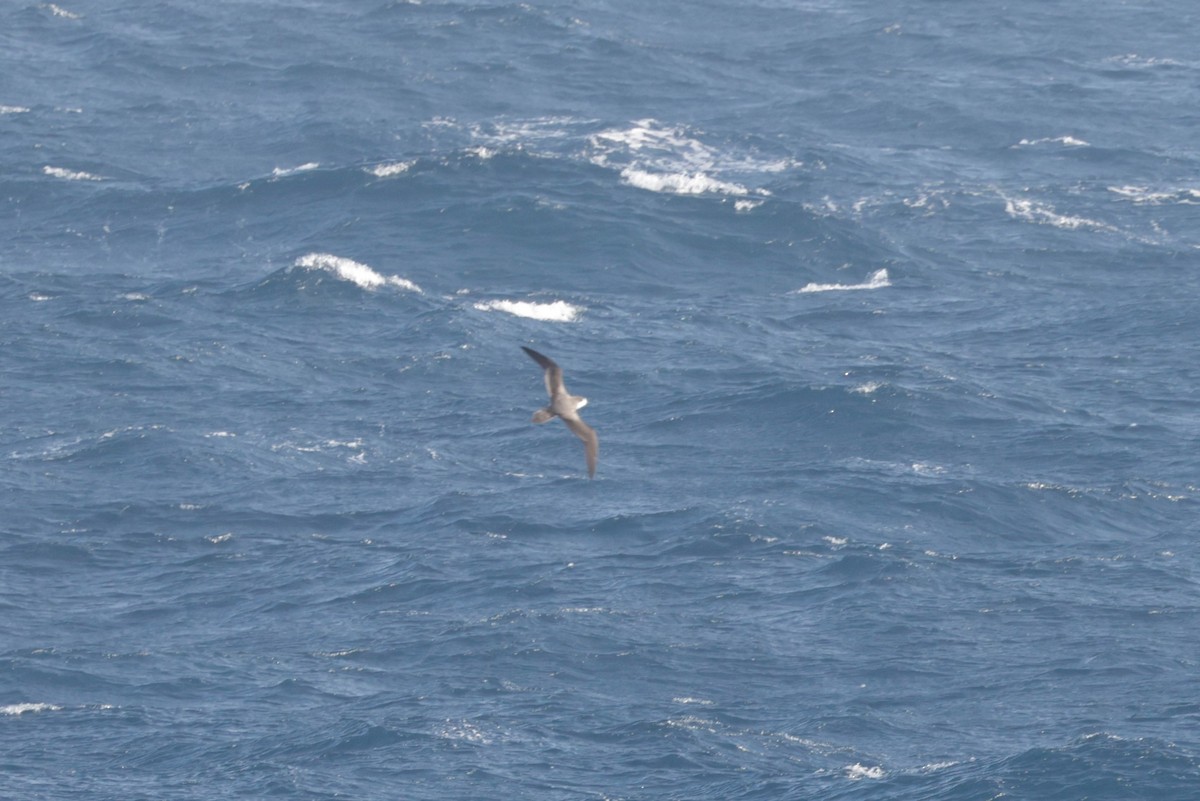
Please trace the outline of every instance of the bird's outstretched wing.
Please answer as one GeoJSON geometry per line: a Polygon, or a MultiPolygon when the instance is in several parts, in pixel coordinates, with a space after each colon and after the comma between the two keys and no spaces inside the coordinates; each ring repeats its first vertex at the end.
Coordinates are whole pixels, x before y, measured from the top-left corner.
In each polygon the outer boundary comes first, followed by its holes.
{"type": "Polygon", "coordinates": [[[598,460],[598,434],[577,416],[573,419],[563,417],[564,422],[571,431],[583,441],[589,477],[594,477],[598,460]]]}
{"type": "Polygon", "coordinates": [[[552,398],[559,392],[565,393],[566,389],[562,377],[562,370],[552,359],[530,348],[522,346],[523,350],[545,370],[544,377],[548,395],[552,398]]]}

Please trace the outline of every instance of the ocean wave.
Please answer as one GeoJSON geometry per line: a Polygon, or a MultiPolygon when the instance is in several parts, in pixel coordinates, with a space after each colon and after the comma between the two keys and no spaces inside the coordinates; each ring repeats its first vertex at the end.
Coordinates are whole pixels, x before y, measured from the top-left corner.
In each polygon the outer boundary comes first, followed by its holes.
{"type": "Polygon", "coordinates": [[[495,300],[474,303],[474,308],[481,311],[500,311],[513,315],[542,321],[555,322],[575,322],[583,312],[583,308],[560,300],[547,303],[539,303],[527,301],[495,300]]]}
{"type": "Polygon", "coordinates": [[[1131,201],[1135,204],[1156,205],[1170,204],[1187,205],[1200,205],[1200,189],[1189,188],[1170,190],[1153,190],[1148,187],[1128,185],[1124,186],[1108,186],[1108,191],[1131,201]]]}
{"type": "Polygon", "coordinates": [[[561,116],[529,119],[501,119],[464,126],[453,120],[439,119],[426,124],[444,129],[464,128],[473,144],[462,152],[486,161],[502,152],[515,151],[539,157],[585,162],[617,173],[624,184],[647,191],[688,196],[752,196],[760,198],[755,204],[739,204],[737,211],[749,211],[773,193],[754,183],[766,175],[774,175],[801,165],[787,157],[766,157],[751,147],[709,144],[702,134],[682,126],[666,124],[653,119],[636,120],[624,126],[601,128],[595,120],[561,116]]]}
{"type": "Polygon", "coordinates": [[[651,191],[683,195],[698,195],[714,193],[742,196],[751,193],[748,188],[739,184],[717,180],[700,172],[690,173],[686,172],[676,173],[654,173],[634,168],[625,168],[621,173],[623,180],[630,186],[651,191]]]}
{"type": "Polygon", "coordinates": [[[1090,143],[1084,140],[1078,139],[1069,135],[1064,136],[1034,139],[1022,139],[1015,147],[1030,147],[1048,144],[1057,144],[1069,147],[1091,147],[1090,143]]]}
{"type": "Polygon", "coordinates": [[[69,10],[52,3],[48,3],[41,6],[51,12],[52,16],[64,19],[73,20],[78,20],[82,18],[81,14],[69,10]]]}
{"type": "Polygon", "coordinates": [[[320,168],[319,162],[309,162],[295,167],[287,168],[276,167],[271,174],[273,178],[279,178],[294,175],[300,173],[313,171],[320,168]]]}
{"type": "Polygon", "coordinates": [[[393,286],[422,294],[421,288],[413,282],[395,275],[389,276],[382,275],[366,265],[346,258],[326,253],[311,253],[297,259],[294,264],[295,267],[311,270],[321,270],[329,273],[341,280],[347,281],[367,290],[374,290],[384,286],[393,286]]]}
{"type": "Polygon", "coordinates": [[[66,180],[77,181],[101,181],[105,180],[103,177],[83,171],[74,171],[64,168],[47,165],[43,167],[43,173],[49,176],[66,180]]]}
{"type": "Polygon", "coordinates": [[[1188,63],[1169,58],[1148,57],[1133,53],[1128,53],[1106,59],[1108,63],[1116,64],[1131,69],[1147,69],[1163,67],[1170,67],[1174,68],[1187,67],[1188,63]]]}
{"type": "Polygon", "coordinates": [[[841,284],[828,284],[810,283],[799,289],[795,293],[812,293],[838,291],[872,290],[891,286],[887,270],[881,269],[871,274],[865,282],[851,285],[841,284]]]}
{"type": "Polygon", "coordinates": [[[63,707],[45,703],[22,703],[4,706],[0,706],[0,714],[4,715],[17,716],[32,713],[47,711],[59,711],[63,707]]]}
{"type": "Polygon", "coordinates": [[[411,161],[405,162],[397,162],[381,163],[365,169],[367,173],[379,178],[386,178],[395,177],[409,172],[415,163],[411,161]]]}
{"type": "Polygon", "coordinates": [[[772,193],[762,188],[754,188],[728,178],[779,173],[797,165],[789,159],[766,159],[717,148],[702,141],[697,135],[683,127],[666,125],[652,119],[642,119],[622,128],[611,128],[588,136],[589,161],[597,166],[618,170],[625,184],[649,191],[685,195],[702,195],[715,194],[745,196],[753,194],[766,197],[772,193]]]}
{"type": "Polygon", "coordinates": [[[1026,199],[1017,199],[1005,197],[1005,208],[1008,215],[1017,220],[1050,226],[1066,230],[1088,229],[1097,231],[1114,232],[1118,229],[1106,223],[1084,217],[1059,214],[1052,206],[1026,199]]]}
{"type": "Polygon", "coordinates": [[[853,781],[858,781],[864,779],[879,780],[884,778],[885,774],[884,770],[878,766],[863,766],[862,764],[856,763],[845,767],[847,778],[853,781]]]}

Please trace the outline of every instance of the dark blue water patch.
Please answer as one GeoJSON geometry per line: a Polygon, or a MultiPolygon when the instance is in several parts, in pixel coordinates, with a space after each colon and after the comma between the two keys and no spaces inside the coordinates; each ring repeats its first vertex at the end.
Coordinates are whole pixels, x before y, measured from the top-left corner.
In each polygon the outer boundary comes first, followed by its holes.
{"type": "Polygon", "coordinates": [[[1061,748],[1035,749],[1008,760],[1003,766],[1010,779],[1005,783],[1032,793],[1066,797],[1079,794],[1102,799],[1125,798],[1131,792],[1150,792],[1165,798],[1184,798],[1188,792],[1183,777],[1195,767],[1195,756],[1160,741],[1127,740],[1114,735],[1101,733],[1085,737],[1061,748]]]}

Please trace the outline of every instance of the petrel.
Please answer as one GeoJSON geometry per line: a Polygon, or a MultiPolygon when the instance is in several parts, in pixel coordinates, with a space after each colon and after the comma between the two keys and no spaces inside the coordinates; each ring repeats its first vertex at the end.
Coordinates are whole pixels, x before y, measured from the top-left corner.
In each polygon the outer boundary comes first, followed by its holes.
{"type": "Polygon", "coordinates": [[[589,477],[594,478],[598,457],[598,437],[595,431],[580,418],[577,410],[587,405],[587,398],[570,395],[564,384],[561,369],[553,360],[527,347],[522,346],[523,350],[543,368],[546,388],[550,398],[549,405],[535,412],[531,421],[540,424],[548,421],[555,417],[560,417],[569,429],[583,441],[589,477]]]}

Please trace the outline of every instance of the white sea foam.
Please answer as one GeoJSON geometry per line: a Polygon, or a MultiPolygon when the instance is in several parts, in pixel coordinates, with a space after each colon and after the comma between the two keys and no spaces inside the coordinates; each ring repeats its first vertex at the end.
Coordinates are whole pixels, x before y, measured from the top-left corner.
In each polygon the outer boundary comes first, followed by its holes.
{"type": "Polygon", "coordinates": [[[881,767],[875,766],[869,767],[856,763],[846,767],[847,777],[851,780],[856,781],[864,779],[878,780],[883,778],[885,773],[881,767]]]}
{"type": "Polygon", "coordinates": [[[1106,59],[1111,63],[1116,63],[1129,68],[1142,69],[1166,66],[1167,67],[1179,67],[1186,66],[1184,62],[1168,58],[1145,57],[1135,53],[1129,53],[1106,59]]]}
{"type": "Polygon", "coordinates": [[[492,740],[481,728],[468,721],[457,721],[447,720],[437,734],[444,739],[463,741],[479,745],[486,745],[491,744],[492,740]]]}
{"type": "Polygon", "coordinates": [[[0,115],[9,114],[18,114],[29,113],[30,109],[26,107],[16,106],[0,105],[0,115]]]}
{"type": "MultiPolygon", "coordinates": [[[[562,116],[530,119],[503,120],[470,126],[470,134],[477,144],[465,151],[482,159],[492,158],[498,150],[518,150],[548,157],[573,159],[581,156],[577,143],[585,140],[582,156],[595,165],[618,172],[625,184],[648,191],[693,196],[705,195],[770,196],[771,192],[746,184],[746,177],[782,172],[799,164],[791,159],[764,159],[752,153],[742,153],[712,146],[701,140],[702,134],[651,119],[637,120],[626,126],[595,131],[597,121],[562,116]]],[[[761,200],[753,205],[744,204],[736,206],[736,211],[748,211],[761,204],[761,200]]],[[[434,120],[430,125],[457,125],[451,120],[434,120]]]]}
{"type": "MultiPolygon", "coordinates": [[[[588,137],[589,160],[598,166],[618,170],[625,184],[649,191],[685,195],[770,196],[769,190],[750,188],[743,182],[745,176],[781,172],[797,165],[789,160],[768,160],[725,152],[705,143],[683,127],[665,125],[653,119],[635,121],[628,127],[605,130],[588,137]],[[732,176],[743,180],[730,180],[732,176]]],[[[750,209],[744,205],[739,211],[750,209]]]]}
{"type": "Polygon", "coordinates": [[[283,168],[277,167],[272,172],[272,177],[277,178],[284,177],[303,172],[315,170],[319,168],[320,164],[316,162],[311,162],[290,168],[283,168]]]}
{"type": "Polygon", "coordinates": [[[47,711],[60,711],[62,707],[50,704],[42,703],[22,703],[10,705],[0,707],[0,714],[15,716],[19,716],[28,713],[47,711]]]}
{"type": "Polygon", "coordinates": [[[341,280],[348,281],[357,285],[364,289],[372,290],[385,286],[394,286],[418,293],[422,292],[419,286],[408,280],[394,275],[385,277],[368,266],[343,257],[325,253],[311,253],[297,259],[294,266],[311,270],[322,270],[328,272],[341,280]]]}
{"type": "Polygon", "coordinates": [[[592,125],[592,122],[564,116],[554,116],[531,119],[504,119],[486,124],[477,124],[470,127],[472,138],[495,146],[524,148],[541,143],[562,142],[577,134],[577,129],[583,125],[592,125]]]}
{"type": "Polygon", "coordinates": [[[1058,144],[1069,147],[1090,147],[1090,143],[1084,140],[1068,135],[1057,137],[1051,137],[1036,139],[1023,139],[1014,147],[1029,147],[1050,144],[1058,144]]]}
{"type": "Polygon", "coordinates": [[[698,195],[716,193],[740,196],[748,195],[750,190],[742,185],[715,179],[701,172],[655,173],[640,169],[629,167],[622,170],[621,175],[626,183],[637,188],[658,192],[685,195],[698,195]]]}
{"type": "Polygon", "coordinates": [[[376,165],[365,170],[370,174],[380,178],[385,178],[394,177],[406,173],[411,169],[415,162],[394,162],[376,165]]]}
{"type": "Polygon", "coordinates": [[[43,173],[49,176],[66,180],[79,181],[100,181],[105,180],[100,176],[81,171],[73,171],[63,168],[50,166],[48,165],[43,167],[43,173]]]}
{"type": "Polygon", "coordinates": [[[357,439],[349,441],[342,441],[330,439],[323,442],[316,443],[302,444],[291,442],[286,442],[271,446],[272,451],[277,452],[288,450],[304,453],[321,453],[331,449],[343,448],[348,449],[359,449],[363,447],[362,439],[357,439]]]}
{"type": "Polygon", "coordinates": [[[80,14],[70,11],[51,3],[44,6],[44,7],[51,11],[53,16],[72,20],[77,20],[81,18],[80,14]]]}
{"type": "Polygon", "coordinates": [[[677,718],[671,718],[666,721],[666,725],[670,727],[696,731],[706,731],[712,733],[716,733],[719,724],[715,721],[697,716],[685,716],[677,718]]]}
{"type": "Polygon", "coordinates": [[[801,293],[811,293],[835,291],[873,290],[892,286],[886,269],[881,269],[871,274],[865,283],[848,285],[842,284],[826,284],[810,283],[795,292],[801,293]]]}
{"type": "Polygon", "coordinates": [[[1127,185],[1128,186],[1108,186],[1108,191],[1130,200],[1135,204],[1158,205],[1172,203],[1182,205],[1200,205],[1200,190],[1194,189],[1184,189],[1165,191],[1154,191],[1147,187],[1127,185]]]}
{"type": "Polygon", "coordinates": [[[539,303],[526,301],[496,300],[475,303],[473,308],[483,311],[500,311],[517,316],[549,322],[571,322],[576,321],[584,309],[561,300],[548,303],[539,303]]]}
{"type": "Polygon", "coordinates": [[[1015,219],[1032,223],[1049,225],[1060,229],[1071,230],[1088,229],[1113,232],[1115,228],[1105,223],[1087,218],[1059,214],[1051,206],[1037,203],[1026,199],[1005,198],[1006,212],[1015,219]]]}

